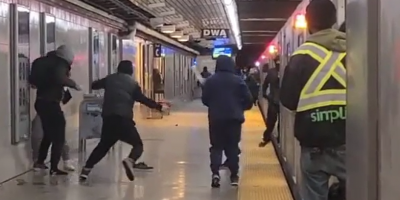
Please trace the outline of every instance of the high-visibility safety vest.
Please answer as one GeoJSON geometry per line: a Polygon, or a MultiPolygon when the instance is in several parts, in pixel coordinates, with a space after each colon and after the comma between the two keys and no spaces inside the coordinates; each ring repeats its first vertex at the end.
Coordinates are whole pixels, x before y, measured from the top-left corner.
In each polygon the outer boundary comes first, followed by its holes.
{"type": "Polygon", "coordinates": [[[304,54],[310,56],[320,63],[308,80],[301,92],[297,108],[297,112],[305,111],[322,107],[335,105],[340,106],[346,105],[346,69],[341,62],[347,53],[330,51],[323,47],[317,44],[306,42],[299,47],[292,55],[304,54]],[[344,88],[325,89],[321,90],[331,77],[337,80],[344,88]]]}

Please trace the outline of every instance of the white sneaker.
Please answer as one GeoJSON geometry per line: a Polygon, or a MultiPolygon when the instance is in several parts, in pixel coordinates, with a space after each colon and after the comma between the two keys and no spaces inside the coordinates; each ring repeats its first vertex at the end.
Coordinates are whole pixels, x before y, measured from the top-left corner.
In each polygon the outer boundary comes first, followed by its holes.
{"type": "Polygon", "coordinates": [[[75,167],[72,165],[71,161],[67,160],[65,161],[64,162],[64,170],[69,171],[75,171],[75,167]]]}

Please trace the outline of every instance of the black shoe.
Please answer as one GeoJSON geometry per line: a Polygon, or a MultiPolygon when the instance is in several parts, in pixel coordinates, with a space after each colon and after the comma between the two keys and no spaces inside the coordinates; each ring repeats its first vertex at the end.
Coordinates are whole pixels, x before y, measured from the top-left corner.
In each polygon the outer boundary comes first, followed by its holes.
{"type": "Polygon", "coordinates": [[[238,187],[239,182],[239,178],[236,174],[236,176],[232,176],[230,177],[231,183],[231,185],[236,187],[237,185],[238,187]]]}
{"type": "Polygon", "coordinates": [[[146,163],[142,162],[138,162],[140,163],[135,163],[133,166],[133,168],[137,169],[148,170],[154,169],[154,167],[150,166],[149,167],[146,163]]]}
{"type": "Polygon", "coordinates": [[[91,169],[87,168],[83,168],[79,177],[80,181],[86,181],[88,178],[89,173],[90,175],[91,169]]]}
{"type": "Polygon", "coordinates": [[[134,176],[133,169],[134,161],[132,159],[128,158],[127,158],[123,160],[122,163],[125,170],[126,175],[130,181],[133,181],[135,177],[134,176]]]}
{"type": "Polygon", "coordinates": [[[211,186],[213,188],[219,188],[220,186],[220,176],[216,174],[215,173],[212,177],[212,181],[211,186]]]}
{"type": "Polygon", "coordinates": [[[59,169],[51,169],[50,171],[50,175],[53,175],[51,176],[56,175],[62,175],[63,176],[68,175],[68,172],[63,171],[59,169]]]}
{"type": "Polygon", "coordinates": [[[49,168],[44,164],[38,163],[34,163],[33,167],[34,171],[36,171],[45,170],[49,168]]]}
{"type": "Polygon", "coordinates": [[[271,140],[269,139],[262,139],[264,140],[259,143],[259,147],[264,147],[269,143],[270,143],[271,140]]]}

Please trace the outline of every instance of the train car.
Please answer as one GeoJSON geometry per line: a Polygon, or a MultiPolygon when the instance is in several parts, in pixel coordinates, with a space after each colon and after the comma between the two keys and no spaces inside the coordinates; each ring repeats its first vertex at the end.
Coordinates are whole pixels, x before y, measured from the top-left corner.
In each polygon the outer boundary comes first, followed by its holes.
{"type": "MultiPolygon", "coordinates": [[[[307,23],[305,17],[305,10],[310,0],[303,0],[298,6],[286,23],[277,34],[275,38],[270,42],[265,51],[261,54],[260,58],[256,61],[260,68],[261,74],[261,80],[264,80],[266,73],[266,65],[270,68],[275,67],[275,62],[272,61],[276,58],[279,58],[281,67],[280,68],[280,77],[284,76],[284,70],[290,59],[291,54],[303,43],[307,40],[308,33],[307,28],[307,23]]],[[[294,113],[281,106],[280,109],[280,120],[281,126],[280,133],[275,132],[279,143],[278,145],[282,154],[284,162],[288,166],[288,170],[292,177],[294,183],[298,183],[301,179],[299,162],[300,158],[300,148],[297,141],[294,137],[293,129],[294,121],[294,113]]],[[[333,28],[338,28],[345,18],[345,0],[333,0],[333,1],[337,8],[337,22],[333,28]]],[[[264,99],[260,101],[266,113],[267,103],[264,99]]]]}

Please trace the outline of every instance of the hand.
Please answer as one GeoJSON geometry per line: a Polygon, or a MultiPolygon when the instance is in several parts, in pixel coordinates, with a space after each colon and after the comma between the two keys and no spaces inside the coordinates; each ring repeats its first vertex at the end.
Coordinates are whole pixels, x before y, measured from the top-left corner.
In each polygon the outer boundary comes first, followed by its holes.
{"type": "Polygon", "coordinates": [[[75,85],[73,89],[78,90],[76,91],[81,91],[82,89],[80,85],[76,84],[75,85]]]}
{"type": "Polygon", "coordinates": [[[164,104],[162,104],[161,111],[163,113],[168,113],[170,111],[170,107],[164,104]]]}

